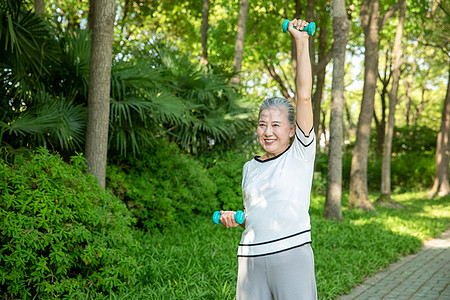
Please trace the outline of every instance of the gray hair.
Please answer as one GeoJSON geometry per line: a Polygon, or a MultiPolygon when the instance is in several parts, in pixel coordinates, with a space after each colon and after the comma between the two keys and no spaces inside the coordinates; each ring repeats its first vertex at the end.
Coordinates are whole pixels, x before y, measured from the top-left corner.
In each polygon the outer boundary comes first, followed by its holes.
{"type": "Polygon", "coordinates": [[[277,108],[285,108],[287,113],[287,117],[289,121],[290,126],[295,125],[295,109],[291,102],[288,100],[282,97],[274,97],[266,99],[265,99],[260,106],[258,118],[260,117],[261,113],[264,109],[277,108]]]}

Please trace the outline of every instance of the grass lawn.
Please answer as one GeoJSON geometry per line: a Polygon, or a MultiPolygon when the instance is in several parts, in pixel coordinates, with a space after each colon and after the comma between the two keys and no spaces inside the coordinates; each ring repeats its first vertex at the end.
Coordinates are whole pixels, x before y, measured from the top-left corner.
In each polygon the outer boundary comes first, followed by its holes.
{"type": "MultiPolygon", "coordinates": [[[[352,210],[344,210],[344,221],[339,223],[325,220],[321,217],[325,200],[323,196],[313,196],[310,210],[317,284],[319,299],[332,299],[341,294],[350,292],[352,288],[369,276],[398,260],[402,256],[419,251],[424,240],[436,237],[448,227],[450,219],[450,197],[427,200],[424,193],[409,193],[392,197],[404,207],[400,209],[377,207],[377,214],[352,210]]],[[[195,219],[191,224],[170,229],[163,233],[145,234],[137,231],[137,237],[143,246],[135,251],[142,267],[138,286],[130,287],[129,293],[111,297],[122,299],[234,299],[237,270],[237,248],[242,228],[227,229],[222,226],[214,225],[209,217],[201,217],[195,219]]]]}

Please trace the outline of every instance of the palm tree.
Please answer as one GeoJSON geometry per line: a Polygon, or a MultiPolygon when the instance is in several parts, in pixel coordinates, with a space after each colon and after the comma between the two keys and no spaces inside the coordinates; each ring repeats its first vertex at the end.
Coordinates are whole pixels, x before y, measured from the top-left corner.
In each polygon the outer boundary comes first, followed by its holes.
{"type": "Polygon", "coordinates": [[[126,155],[130,151],[135,154],[146,147],[152,146],[157,138],[166,129],[160,124],[169,124],[172,126],[180,125],[183,121],[184,109],[184,103],[172,93],[164,89],[165,84],[161,72],[160,68],[155,68],[151,60],[143,57],[137,57],[130,61],[124,61],[116,62],[112,68],[111,84],[112,88],[111,97],[111,107],[110,124],[109,147],[122,155],[126,155]]]}
{"type": "Polygon", "coordinates": [[[0,111],[2,118],[0,124],[0,138],[3,146],[7,145],[11,148],[17,148],[21,146],[34,147],[40,145],[58,149],[64,149],[77,148],[82,142],[84,118],[83,108],[74,104],[62,95],[57,93],[58,87],[61,83],[54,80],[52,75],[54,70],[58,70],[59,60],[62,52],[52,34],[52,29],[48,24],[26,7],[26,1],[14,1],[2,0],[2,9],[0,13],[0,77],[2,84],[0,91],[1,102],[0,111]],[[46,92],[53,89],[53,93],[46,92]]]}
{"type": "Polygon", "coordinates": [[[205,151],[212,143],[223,143],[233,145],[240,142],[239,138],[250,132],[253,125],[253,114],[255,110],[250,101],[237,92],[236,88],[228,83],[233,74],[228,74],[212,66],[206,67],[191,63],[186,56],[179,56],[167,51],[159,51],[160,61],[163,71],[163,75],[171,84],[170,89],[172,89],[177,97],[183,99],[185,109],[183,122],[179,124],[166,124],[166,127],[183,149],[194,154],[205,151]]]}

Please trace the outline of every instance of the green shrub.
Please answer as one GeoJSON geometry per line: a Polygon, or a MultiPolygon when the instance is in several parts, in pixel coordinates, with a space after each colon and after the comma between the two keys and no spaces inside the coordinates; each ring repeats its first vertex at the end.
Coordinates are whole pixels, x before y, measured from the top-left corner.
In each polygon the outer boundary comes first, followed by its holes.
{"type": "Polygon", "coordinates": [[[57,298],[94,298],[102,294],[107,295],[113,292],[120,292],[125,287],[136,282],[138,268],[135,260],[129,253],[129,248],[138,246],[131,233],[131,215],[120,201],[110,193],[102,190],[94,177],[85,172],[85,161],[80,155],[72,157],[71,165],[63,162],[59,155],[51,155],[46,149],[40,149],[27,155],[17,155],[12,166],[0,158],[0,193],[2,199],[0,203],[0,286],[4,298],[42,299],[57,298]]]}
{"type": "Polygon", "coordinates": [[[219,206],[216,198],[217,188],[215,183],[209,177],[205,168],[193,157],[183,153],[176,145],[161,139],[153,150],[141,151],[139,157],[109,165],[107,173],[107,184],[127,205],[129,209],[138,219],[138,226],[147,230],[162,229],[177,223],[188,223],[199,214],[204,215],[212,215],[213,211],[219,206]]]}
{"type": "Polygon", "coordinates": [[[391,172],[392,188],[395,193],[401,193],[412,190],[423,190],[432,187],[435,174],[435,156],[422,152],[417,151],[413,152],[402,153],[392,158],[391,163],[391,172]]]}
{"type": "MultiPolygon", "coordinates": [[[[431,187],[433,183],[433,179],[435,175],[435,158],[436,132],[429,128],[423,127],[410,127],[395,128],[392,148],[391,167],[391,184],[393,192],[398,193],[409,191],[419,191],[431,187]]],[[[382,158],[375,155],[376,131],[372,136],[367,169],[367,175],[368,187],[370,191],[379,191],[381,184],[382,158]]],[[[350,180],[350,175],[353,146],[353,144],[346,146],[343,155],[343,187],[348,189],[350,180]]],[[[327,172],[326,167],[322,164],[317,163],[316,171],[327,172]]],[[[321,153],[319,156],[327,156],[327,153],[321,153]]],[[[321,162],[325,159],[322,157],[321,162]]]]}
{"type": "Polygon", "coordinates": [[[250,147],[243,147],[243,149],[229,151],[222,153],[217,153],[210,157],[208,159],[207,165],[209,166],[208,171],[209,176],[213,179],[217,186],[217,190],[216,197],[220,205],[215,209],[232,210],[234,211],[243,209],[242,186],[242,177],[243,167],[245,163],[253,158],[254,154],[253,152],[254,148],[250,147]]]}
{"type": "Polygon", "coordinates": [[[415,152],[430,153],[434,153],[436,145],[437,135],[437,131],[431,128],[426,127],[414,126],[407,126],[403,127],[396,127],[394,130],[394,136],[392,142],[392,152],[395,153],[415,152]]]}

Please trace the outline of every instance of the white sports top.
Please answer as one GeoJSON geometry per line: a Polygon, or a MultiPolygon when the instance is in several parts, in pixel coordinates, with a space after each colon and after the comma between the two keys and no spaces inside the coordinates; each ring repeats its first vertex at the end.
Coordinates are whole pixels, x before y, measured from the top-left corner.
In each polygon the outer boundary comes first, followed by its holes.
{"type": "Polygon", "coordinates": [[[246,219],[245,226],[238,250],[238,257],[253,257],[273,254],[299,247],[311,242],[309,207],[314,164],[316,143],[313,128],[307,137],[297,124],[294,142],[281,154],[269,159],[262,161],[257,157],[249,161],[244,165],[242,186],[243,198],[246,219]]]}

